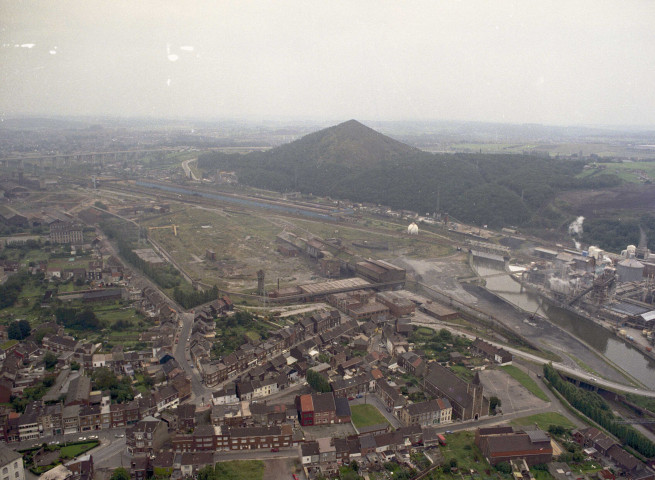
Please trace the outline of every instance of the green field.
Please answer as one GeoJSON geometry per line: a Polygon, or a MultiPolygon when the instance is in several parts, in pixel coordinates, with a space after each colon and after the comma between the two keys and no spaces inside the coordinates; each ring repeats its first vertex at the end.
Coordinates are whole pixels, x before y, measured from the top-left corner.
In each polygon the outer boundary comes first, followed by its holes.
{"type": "Polygon", "coordinates": [[[651,181],[655,180],[655,162],[627,162],[625,163],[597,163],[598,168],[586,170],[579,175],[581,177],[603,174],[615,174],[627,182],[636,183],[644,183],[647,176],[651,181]]]}
{"type": "Polygon", "coordinates": [[[100,442],[96,440],[93,441],[65,446],[60,448],[60,452],[62,457],[69,458],[74,458],[98,446],[100,442]]]}
{"type": "Polygon", "coordinates": [[[503,370],[515,379],[531,393],[538,398],[546,402],[550,401],[548,397],[544,392],[530,376],[522,370],[517,367],[513,365],[509,365],[501,367],[503,370]]]}
{"type": "Polygon", "coordinates": [[[257,460],[236,460],[234,461],[220,462],[215,465],[214,470],[216,476],[213,478],[219,478],[229,480],[260,480],[263,478],[265,466],[263,461],[257,460]]]}
{"type": "Polygon", "coordinates": [[[382,424],[387,424],[389,423],[386,418],[382,415],[376,407],[370,404],[351,405],[352,422],[355,427],[359,428],[382,424]]]}
{"type": "Polygon", "coordinates": [[[511,421],[510,423],[517,426],[536,425],[541,429],[547,431],[549,426],[552,425],[561,426],[567,429],[572,429],[576,427],[571,421],[562,415],[556,412],[550,412],[519,418],[511,421]]]}
{"type": "MultiPolygon", "coordinates": [[[[442,454],[445,462],[447,463],[453,458],[457,460],[457,466],[461,472],[469,472],[473,470],[479,474],[488,476],[494,470],[484,459],[479,449],[474,443],[474,432],[466,431],[452,434],[446,435],[446,446],[440,448],[442,454]]],[[[461,479],[459,474],[453,476],[461,479]]]]}

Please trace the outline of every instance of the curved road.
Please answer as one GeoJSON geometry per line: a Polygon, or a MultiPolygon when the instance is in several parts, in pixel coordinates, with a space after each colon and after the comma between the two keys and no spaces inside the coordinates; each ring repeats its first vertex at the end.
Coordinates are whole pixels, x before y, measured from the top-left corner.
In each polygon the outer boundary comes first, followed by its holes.
{"type": "Polygon", "coordinates": [[[182,166],[184,170],[186,178],[192,178],[190,179],[197,181],[199,180],[189,166],[189,163],[197,160],[197,158],[193,158],[195,159],[190,159],[183,162],[182,161],[182,166]]]}

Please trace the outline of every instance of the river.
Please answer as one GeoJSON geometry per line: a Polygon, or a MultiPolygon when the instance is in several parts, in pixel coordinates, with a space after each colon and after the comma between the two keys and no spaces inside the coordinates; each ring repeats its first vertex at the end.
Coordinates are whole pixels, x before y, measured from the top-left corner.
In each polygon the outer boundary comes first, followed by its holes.
{"type": "MultiPolygon", "coordinates": [[[[503,271],[502,267],[476,261],[474,267],[478,274],[483,277],[492,276],[485,278],[487,289],[502,298],[528,312],[535,312],[547,318],[553,323],[583,341],[602,354],[613,363],[650,388],[655,388],[655,362],[631,346],[613,336],[613,334],[601,326],[585,318],[563,309],[549,304],[536,294],[522,289],[521,285],[508,275],[497,275],[503,271]]],[[[570,351],[572,355],[580,357],[576,351],[570,351]]],[[[535,337],[531,340],[540,340],[535,337]]],[[[590,366],[596,370],[595,365],[590,366]]]]}

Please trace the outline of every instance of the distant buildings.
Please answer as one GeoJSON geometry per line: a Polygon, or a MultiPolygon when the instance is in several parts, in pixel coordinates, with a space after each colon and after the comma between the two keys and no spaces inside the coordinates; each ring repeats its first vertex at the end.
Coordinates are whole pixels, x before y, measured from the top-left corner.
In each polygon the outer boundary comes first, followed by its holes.
{"type": "Polygon", "coordinates": [[[51,243],[64,244],[81,245],[84,241],[82,228],[80,225],[60,220],[56,220],[50,224],[50,230],[49,239],[51,243]]]}

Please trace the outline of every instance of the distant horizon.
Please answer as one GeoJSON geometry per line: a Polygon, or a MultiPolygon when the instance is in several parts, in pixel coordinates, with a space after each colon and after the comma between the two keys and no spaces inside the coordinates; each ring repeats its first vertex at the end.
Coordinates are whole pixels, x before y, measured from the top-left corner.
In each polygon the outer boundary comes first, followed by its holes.
{"type": "Polygon", "coordinates": [[[229,122],[253,124],[272,123],[294,123],[298,125],[305,123],[316,123],[331,126],[354,120],[365,125],[374,124],[396,123],[401,124],[476,124],[518,127],[525,126],[533,126],[565,129],[569,128],[596,129],[615,131],[653,130],[655,134],[655,125],[621,124],[556,124],[550,123],[473,120],[447,119],[361,119],[356,117],[346,118],[327,118],[295,116],[286,117],[276,116],[228,117],[217,117],[187,116],[175,117],[139,115],[89,114],[36,114],[28,113],[8,114],[0,114],[0,129],[5,121],[18,120],[38,120],[83,121],[142,122],[167,123],[199,122],[208,123],[229,122]]]}

